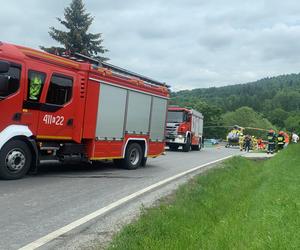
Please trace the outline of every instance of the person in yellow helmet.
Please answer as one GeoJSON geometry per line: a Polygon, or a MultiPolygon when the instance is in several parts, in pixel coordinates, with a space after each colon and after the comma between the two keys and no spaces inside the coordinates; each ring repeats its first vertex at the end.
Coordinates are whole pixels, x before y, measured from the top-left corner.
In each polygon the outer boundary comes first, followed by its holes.
{"type": "Polygon", "coordinates": [[[242,132],[241,134],[240,132],[239,139],[239,143],[240,151],[243,151],[244,147],[244,141],[245,137],[242,132]]]}
{"type": "Polygon", "coordinates": [[[39,98],[42,87],[42,81],[41,77],[37,74],[30,79],[29,95],[29,99],[32,100],[37,101],[39,98]]]}

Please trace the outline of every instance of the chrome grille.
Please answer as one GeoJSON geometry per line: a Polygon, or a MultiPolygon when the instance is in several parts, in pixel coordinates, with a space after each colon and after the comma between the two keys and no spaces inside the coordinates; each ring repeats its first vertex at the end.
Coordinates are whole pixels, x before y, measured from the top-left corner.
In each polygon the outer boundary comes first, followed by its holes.
{"type": "Polygon", "coordinates": [[[177,136],[178,132],[178,130],[179,124],[172,124],[168,123],[166,127],[166,137],[169,138],[175,138],[177,136]]]}

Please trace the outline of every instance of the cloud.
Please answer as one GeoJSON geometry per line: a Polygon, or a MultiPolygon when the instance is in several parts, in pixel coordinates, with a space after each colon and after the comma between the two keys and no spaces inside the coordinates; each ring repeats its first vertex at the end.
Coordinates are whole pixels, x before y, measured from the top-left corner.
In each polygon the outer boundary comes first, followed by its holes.
{"type": "MultiPolygon", "coordinates": [[[[299,72],[300,64],[300,15],[300,6],[297,0],[287,0],[283,2],[278,0],[250,1],[230,0],[226,1],[220,0],[205,1],[201,0],[191,0],[183,1],[179,0],[167,1],[155,0],[151,1],[117,0],[113,1],[101,0],[85,0],[86,8],[95,18],[90,31],[97,33],[102,32],[104,40],[104,46],[111,50],[108,54],[112,63],[165,82],[178,89],[217,86],[240,83],[255,80],[262,77],[295,72],[299,72]]],[[[0,12],[0,36],[1,40],[36,48],[40,45],[52,45],[57,44],[48,36],[49,26],[61,27],[55,17],[63,17],[63,11],[70,1],[48,0],[44,1],[34,0],[20,1],[12,0],[2,5],[0,12]]]]}

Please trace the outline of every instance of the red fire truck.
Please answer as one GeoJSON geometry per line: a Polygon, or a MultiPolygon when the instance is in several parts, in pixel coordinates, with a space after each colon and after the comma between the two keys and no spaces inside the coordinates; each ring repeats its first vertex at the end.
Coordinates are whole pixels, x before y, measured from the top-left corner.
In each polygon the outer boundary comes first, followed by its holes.
{"type": "Polygon", "coordinates": [[[169,107],[168,110],[167,126],[166,131],[166,143],[168,147],[169,145],[170,150],[177,150],[181,145],[184,152],[188,152],[192,149],[193,150],[200,150],[202,145],[203,123],[203,115],[199,112],[195,110],[185,108],[177,107],[169,107]]]}
{"type": "Polygon", "coordinates": [[[96,61],[81,55],[70,58],[61,57],[24,47],[0,42],[0,178],[7,179],[17,179],[22,177],[30,170],[35,171],[39,165],[50,163],[86,161],[90,162],[107,159],[112,160],[118,165],[128,169],[134,169],[146,164],[147,157],[157,157],[163,153],[165,144],[164,138],[169,94],[168,87],[164,84],[154,80],[109,64],[96,61]]]}

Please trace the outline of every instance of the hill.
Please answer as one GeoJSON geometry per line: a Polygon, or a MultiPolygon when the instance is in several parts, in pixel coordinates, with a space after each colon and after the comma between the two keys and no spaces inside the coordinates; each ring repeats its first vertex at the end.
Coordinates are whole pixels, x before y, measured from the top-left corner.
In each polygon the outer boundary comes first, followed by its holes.
{"type": "MultiPolygon", "coordinates": [[[[251,108],[247,107],[241,107],[235,111],[224,113],[226,114],[222,115],[223,123],[225,126],[229,126],[233,124],[237,124],[243,127],[262,128],[268,129],[272,128],[275,129],[274,125],[270,123],[267,119],[262,117],[262,115],[256,112],[251,108]]],[[[244,132],[245,134],[249,134],[261,137],[263,137],[266,133],[265,131],[251,130],[246,129],[244,132]]]]}
{"type": "Polygon", "coordinates": [[[172,93],[172,104],[186,105],[190,105],[200,100],[208,105],[221,110],[223,114],[229,112],[233,112],[240,108],[245,106],[250,108],[259,113],[280,129],[296,130],[300,132],[300,74],[290,74],[288,75],[284,75],[266,78],[250,83],[218,87],[179,91],[179,92],[172,93]]]}

